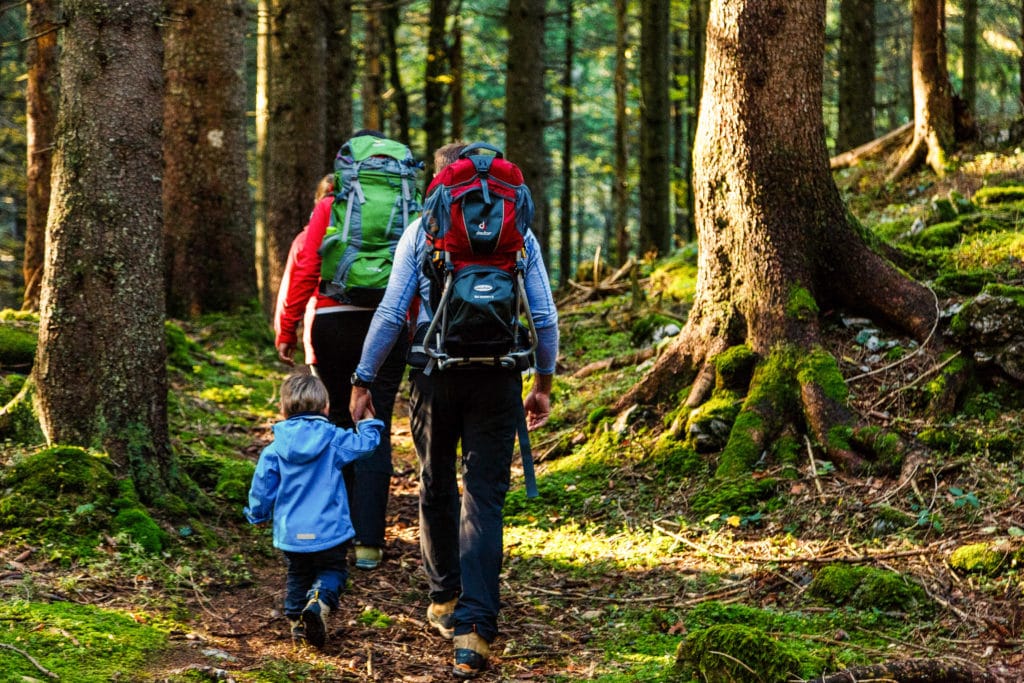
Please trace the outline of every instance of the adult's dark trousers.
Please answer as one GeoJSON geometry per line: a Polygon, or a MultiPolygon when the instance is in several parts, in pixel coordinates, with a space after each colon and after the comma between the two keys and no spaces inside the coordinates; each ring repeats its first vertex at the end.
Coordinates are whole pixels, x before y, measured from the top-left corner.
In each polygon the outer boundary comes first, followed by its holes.
{"type": "Polygon", "coordinates": [[[517,423],[521,410],[522,379],[518,372],[503,369],[485,368],[412,373],[410,417],[412,435],[420,460],[420,483],[419,490],[421,554],[428,577],[431,602],[444,602],[458,598],[454,614],[456,636],[475,631],[490,643],[496,637],[500,601],[499,580],[503,557],[503,507],[509,486],[517,423]],[[458,454],[461,443],[462,493],[460,498],[457,478],[458,454]]]}
{"type": "MultiPolygon", "coordinates": [[[[403,331],[378,373],[371,387],[375,416],[385,423],[380,444],[371,457],[361,459],[347,466],[344,473],[356,544],[383,548],[385,537],[387,504],[392,473],[391,422],[396,395],[403,379],[409,336],[403,331]]],[[[351,391],[350,378],[358,363],[373,311],[345,311],[316,315],[311,330],[311,341],[317,358],[316,371],[328,389],[330,404],[329,419],[338,426],[350,428],[354,426],[348,407],[351,391]]]]}
{"type": "Polygon", "coordinates": [[[344,591],[348,575],[347,562],[347,554],[350,543],[346,542],[324,550],[307,553],[284,551],[287,567],[285,606],[285,615],[292,620],[298,619],[308,601],[315,597],[323,601],[333,610],[338,608],[340,594],[344,591]]]}

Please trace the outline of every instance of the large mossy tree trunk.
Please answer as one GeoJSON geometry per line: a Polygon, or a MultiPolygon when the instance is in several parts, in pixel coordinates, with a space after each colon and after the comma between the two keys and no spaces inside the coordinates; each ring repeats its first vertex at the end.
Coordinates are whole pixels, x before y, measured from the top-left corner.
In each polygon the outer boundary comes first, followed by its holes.
{"type": "Polygon", "coordinates": [[[749,385],[720,463],[719,473],[735,474],[751,467],[773,440],[793,427],[810,434],[837,465],[855,469],[877,454],[877,432],[860,428],[847,406],[847,391],[835,359],[822,347],[819,312],[838,306],[851,309],[906,330],[920,340],[927,338],[936,320],[936,305],[930,291],[906,277],[868,247],[857,222],[849,215],[830,174],[821,108],[825,2],[739,0],[713,1],[709,21],[704,93],[695,145],[695,206],[699,253],[699,272],[694,304],[683,332],[640,383],[619,402],[619,407],[669,400],[680,387],[692,385],[684,404],[692,409],[708,401],[716,387],[716,359],[733,346],[750,349],[757,363],[744,381],[749,385]]]}
{"type": "Polygon", "coordinates": [[[163,281],[163,257],[161,196],[162,44],[160,33],[163,5],[159,0],[141,0],[114,6],[104,0],[65,0],[60,74],[62,84],[54,163],[54,189],[49,216],[38,347],[33,371],[37,410],[48,442],[106,449],[122,476],[133,479],[141,496],[154,501],[174,475],[167,423],[163,281]]]}
{"type": "Polygon", "coordinates": [[[241,0],[212,3],[201,0],[173,0],[167,4],[170,15],[165,30],[164,174],[163,191],[167,272],[167,311],[173,317],[194,317],[204,313],[230,311],[250,303],[256,295],[255,254],[246,155],[246,88],[244,74],[244,43],[246,23],[246,3],[241,0]]]}

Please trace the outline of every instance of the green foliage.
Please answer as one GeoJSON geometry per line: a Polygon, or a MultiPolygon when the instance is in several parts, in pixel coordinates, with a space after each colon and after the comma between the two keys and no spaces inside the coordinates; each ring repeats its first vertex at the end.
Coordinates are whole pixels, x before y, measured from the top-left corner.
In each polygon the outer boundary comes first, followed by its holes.
{"type": "Polygon", "coordinates": [[[392,617],[374,608],[367,607],[360,614],[358,618],[358,622],[363,625],[371,628],[380,629],[385,629],[390,627],[394,621],[392,617]]]}

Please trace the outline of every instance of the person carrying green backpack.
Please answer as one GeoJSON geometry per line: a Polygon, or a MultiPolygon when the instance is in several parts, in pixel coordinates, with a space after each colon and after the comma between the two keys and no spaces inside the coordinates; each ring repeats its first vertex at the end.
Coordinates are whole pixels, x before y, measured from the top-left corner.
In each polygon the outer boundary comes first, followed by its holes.
{"type": "MultiPolygon", "coordinates": [[[[354,424],[348,410],[351,387],[349,380],[357,365],[368,327],[388,281],[395,248],[407,225],[419,217],[421,206],[416,180],[421,167],[404,144],[385,138],[379,131],[361,130],[342,146],[335,161],[334,192],[316,203],[306,230],[306,237],[295,258],[276,329],[275,346],[281,361],[291,366],[298,339],[296,332],[310,296],[317,297],[310,338],[316,359],[313,369],[327,387],[330,397],[330,419],[335,425],[351,428],[354,424]]],[[[356,568],[374,569],[382,562],[385,537],[385,516],[392,470],[390,427],[396,394],[404,374],[408,335],[403,334],[374,380],[374,415],[385,422],[384,436],[374,455],[347,466],[345,473],[355,531],[356,568]]]]}

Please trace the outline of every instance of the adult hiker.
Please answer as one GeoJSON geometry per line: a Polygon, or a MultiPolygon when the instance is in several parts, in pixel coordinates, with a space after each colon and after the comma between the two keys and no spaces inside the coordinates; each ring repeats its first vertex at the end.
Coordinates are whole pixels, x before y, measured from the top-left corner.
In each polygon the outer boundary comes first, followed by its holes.
{"type": "MultiPolygon", "coordinates": [[[[309,297],[315,295],[316,305],[310,336],[316,359],[314,370],[327,387],[330,397],[330,420],[338,426],[351,427],[355,421],[348,411],[350,386],[349,379],[356,366],[372,316],[386,285],[396,244],[408,224],[417,217],[420,208],[415,181],[420,167],[407,147],[371,130],[361,130],[342,146],[335,163],[334,191],[316,203],[306,230],[306,236],[296,256],[275,341],[280,360],[291,366],[297,340],[295,332],[309,297]]],[[[355,531],[355,567],[374,570],[382,561],[386,526],[386,512],[392,469],[390,429],[395,397],[405,371],[407,336],[400,334],[396,344],[382,360],[373,385],[374,414],[386,424],[381,443],[374,455],[345,467],[345,479],[355,531]]]]}
{"type": "MultiPolygon", "coordinates": [[[[546,423],[550,414],[550,396],[558,346],[557,314],[538,242],[529,227],[533,203],[516,167],[487,154],[491,146],[455,143],[436,150],[435,168],[442,169],[428,191],[423,220],[414,222],[401,237],[386,292],[372,320],[352,382],[350,412],[355,420],[372,415],[377,375],[391,349],[402,339],[405,316],[415,297],[419,296],[418,330],[430,329],[420,359],[426,366],[411,369],[411,430],[420,463],[419,503],[421,552],[429,584],[428,622],[455,644],[453,675],[471,679],[486,667],[490,644],[498,634],[499,580],[503,556],[503,510],[518,427],[524,421],[531,430],[546,423]],[[514,340],[533,337],[529,354],[498,346],[488,352],[478,351],[459,330],[441,328],[435,321],[461,318],[448,305],[460,296],[438,291],[433,261],[457,280],[456,266],[461,256],[444,252],[441,233],[460,230],[438,230],[438,218],[445,226],[456,213],[487,237],[497,235],[505,219],[506,234],[519,231],[518,253],[513,254],[514,270],[532,317],[531,329],[514,331],[514,340]],[[457,169],[484,186],[473,189],[475,199],[487,199],[481,205],[454,207],[459,201],[444,182],[447,170],[457,169]],[[529,395],[522,399],[522,371],[531,359],[535,372],[529,395]],[[462,496],[457,481],[457,450],[461,442],[462,496]],[[516,177],[510,182],[497,176],[511,167],[516,177]],[[446,315],[430,316],[441,307],[446,315]],[[465,164],[479,164],[479,173],[465,164]]],[[[482,272],[493,280],[477,282],[468,289],[487,293],[485,306],[509,279],[497,272],[498,266],[476,266],[463,272],[482,272]]]]}

